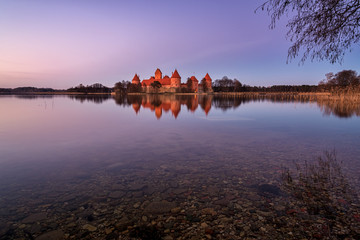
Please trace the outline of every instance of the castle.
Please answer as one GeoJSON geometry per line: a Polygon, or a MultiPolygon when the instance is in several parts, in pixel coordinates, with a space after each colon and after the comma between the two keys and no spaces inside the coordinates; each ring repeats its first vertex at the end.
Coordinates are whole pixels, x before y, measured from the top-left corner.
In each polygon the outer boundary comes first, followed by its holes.
{"type": "Polygon", "coordinates": [[[206,76],[204,78],[204,86],[197,80],[195,76],[188,78],[188,83],[181,83],[181,77],[176,69],[172,74],[171,79],[168,75],[162,76],[162,71],[158,68],[155,72],[155,77],[153,76],[148,79],[144,79],[141,83],[139,77],[136,73],[132,81],[132,84],[141,84],[144,91],[149,92],[152,90],[152,83],[158,81],[161,85],[159,92],[182,92],[183,89],[187,89],[191,91],[196,93],[201,92],[212,92],[212,80],[207,72],[206,76]]]}

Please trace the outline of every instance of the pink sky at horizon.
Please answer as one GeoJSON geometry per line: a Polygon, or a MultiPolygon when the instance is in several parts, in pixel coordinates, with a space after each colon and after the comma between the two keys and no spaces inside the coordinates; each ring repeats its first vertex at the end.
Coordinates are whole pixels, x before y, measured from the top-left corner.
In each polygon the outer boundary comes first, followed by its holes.
{"type": "Polygon", "coordinates": [[[353,51],[347,54],[342,65],[307,61],[303,66],[298,64],[299,58],[286,65],[287,50],[290,44],[285,38],[286,29],[282,23],[274,30],[267,29],[270,20],[265,12],[253,12],[263,1],[187,1],[176,2],[162,1],[116,1],[110,0],[105,3],[93,0],[85,1],[50,1],[40,0],[31,2],[25,0],[1,1],[0,6],[0,88],[11,88],[23,86],[48,87],[62,89],[73,87],[81,83],[86,85],[98,82],[110,87],[119,81],[132,79],[134,74],[138,73],[141,79],[152,76],[157,67],[165,74],[169,75],[177,67],[183,81],[192,75],[201,78],[208,72],[214,80],[226,76],[239,79],[243,83],[250,85],[299,84],[317,84],[327,72],[336,72],[346,69],[360,70],[360,46],[354,46],[353,51]]]}

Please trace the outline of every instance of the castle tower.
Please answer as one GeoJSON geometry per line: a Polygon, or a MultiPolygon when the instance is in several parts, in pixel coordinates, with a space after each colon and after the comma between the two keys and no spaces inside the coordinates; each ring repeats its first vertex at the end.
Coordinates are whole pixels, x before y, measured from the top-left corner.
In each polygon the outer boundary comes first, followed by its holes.
{"type": "Polygon", "coordinates": [[[139,84],[140,82],[140,81],[139,77],[136,73],[134,77],[132,80],[132,84],[139,84]]]}
{"type": "Polygon", "coordinates": [[[171,87],[178,88],[180,87],[181,82],[181,78],[179,74],[176,69],[175,70],[172,75],[171,78],[171,87]]]}
{"type": "Polygon", "coordinates": [[[198,84],[199,86],[198,82],[199,82],[196,78],[195,76],[191,76],[190,78],[192,83],[191,88],[194,92],[198,92],[198,84]]]}
{"type": "Polygon", "coordinates": [[[205,77],[206,83],[206,87],[207,85],[208,90],[212,91],[212,80],[208,73],[207,73],[205,77]]]}
{"type": "Polygon", "coordinates": [[[157,70],[155,72],[155,80],[159,80],[162,79],[162,73],[160,69],[158,67],[157,70]]]}

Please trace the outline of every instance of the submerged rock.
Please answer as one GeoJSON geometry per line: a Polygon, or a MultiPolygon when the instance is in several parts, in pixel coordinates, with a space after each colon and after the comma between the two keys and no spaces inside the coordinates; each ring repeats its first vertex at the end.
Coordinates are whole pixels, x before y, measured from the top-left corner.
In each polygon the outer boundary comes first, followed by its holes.
{"type": "Polygon", "coordinates": [[[85,224],[82,228],[91,232],[98,230],[96,229],[98,228],[94,226],[89,224],[85,224]]]}
{"type": "Polygon", "coordinates": [[[43,234],[37,237],[35,240],[60,240],[64,239],[64,233],[60,230],[53,230],[55,231],[51,231],[43,234]]]}
{"type": "Polygon", "coordinates": [[[278,187],[274,185],[267,184],[263,184],[258,186],[258,190],[260,195],[270,195],[268,194],[278,196],[282,195],[282,193],[279,187],[278,187]]]}
{"type": "Polygon", "coordinates": [[[134,183],[128,186],[128,190],[132,191],[136,191],[141,190],[147,188],[147,185],[146,184],[138,183],[134,183]]]}
{"type": "Polygon", "coordinates": [[[153,202],[148,205],[145,209],[146,214],[147,213],[158,214],[170,212],[171,210],[172,209],[176,207],[176,204],[173,202],[164,201],[161,201],[157,202],[153,202]]]}
{"type": "Polygon", "coordinates": [[[45,213],[35,213],[37,214],[33,214],[27,217],[22,220],[23,223],[32,223],[36,222],[41,221],[47,218],[47,214],[45,213]]]}
{"type": "Polygon", "coordinates": [[[121,197],[125,196],[125,192],[119,191],[113,191],[115,192],[111,192],[109,195],[110,198],[116,198],[114,199],[119,198],[123,198],[121,197]]]}
{"type": "Polygon", "coordinates": [[[138,226],[140,227],[136,227],[130,231],[130,237],[138,239],[150,240],[161,240],[162,238],[160,231],[155,227],[153,226],[138,226]]]}

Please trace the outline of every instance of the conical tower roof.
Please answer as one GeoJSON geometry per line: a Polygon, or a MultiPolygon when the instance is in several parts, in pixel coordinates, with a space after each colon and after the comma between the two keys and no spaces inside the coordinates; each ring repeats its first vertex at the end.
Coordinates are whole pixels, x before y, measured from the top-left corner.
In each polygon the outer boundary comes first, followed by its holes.
{"type": "Polygon", "coordinates": [[[212,80],[208,73],[207,73],[205,77],[206,80],[208,81],[212,81],[212,80]]]}
{"type": "Polygon", "coordinates": [[[171,78],[181,78],[179,74],[176,69],[175,70],[172,75],[171,78]]]}
{"type": "Polygon", "coordinates": [[[191,79],[193,81],[198,82],[198,81],[195,76],[191,76],[190,80],[191,79]]]}
{"type": "Polygon", "coordinates": [[[140,81],[139,77],[136,73],[132,81],[140,81]]]}

